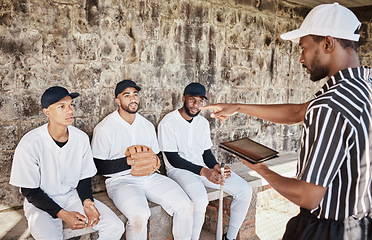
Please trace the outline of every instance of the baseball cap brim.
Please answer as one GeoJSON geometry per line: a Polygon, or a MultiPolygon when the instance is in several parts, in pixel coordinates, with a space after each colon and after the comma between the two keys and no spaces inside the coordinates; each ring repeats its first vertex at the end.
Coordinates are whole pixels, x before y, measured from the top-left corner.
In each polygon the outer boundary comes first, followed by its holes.
{"type": "Polygon", "coordinates": [[[295,30],[282,34],[281,38],[285,40],[291,40],[292,42],[299,43],[300,38],[308,35],[325,36],[353,41],[359,41],[360,36],[358,33],[361,24],[358,19],[352,11],[345,7],[340,5],[337,2],[332,4],[325,4],[319,5],[313,8],[307,15],[299,28],[295,30]]]}
{"type": "Polygon", "coordinates": [[[69,96],[73,99],[79,96],[80,94],[76,92],[69,93],[68,90],[62,87],[58,86],[54,86],[47,89],[43,94],[41,98],[41,104],[43,109],[46,108],[50,107],[49,106],[58,102],[64,98],[68,96],[69,96]]]}
{"type": "MultiPolygon", "coordinates": [[[[68,96],[69,96],[73,99],[79,96],[80,94],[76,92],[74,92],[67,95],[68,96]]],[[[65,95],[65,97],[66,97],[66,96],[65,95]]],[[[63,98],[62,97],[62,99],[63,99],[63,98]]]]}
{"type": "Polygon", "coordinates": [[[130,87],[132,87],[136,89],[138,91],[142,90],[141,89],[141,87],[139,87],[136,83],[131,80],[126,80],[128,79],[124,80],[118,83],[115,88],[115,97],[116,97],[126,89],[130,87]]]}
{"type": "Polygon", "coordinates": [[[198,92],[188,92],[190,93],[186,93],[193,97],[198,96],[202,97],[206,100],[208,100],[208,99],[205,95],[205,94],[198,92]]]}
{"type": "Polygon", "coordinates": [[[280,37],[284,40],[289,40],[296,43],[299,43],[300,38],[310,34],[304,32],[300,29],[296,29],[296,30],[291,31],[280,35],[280,37]]]}

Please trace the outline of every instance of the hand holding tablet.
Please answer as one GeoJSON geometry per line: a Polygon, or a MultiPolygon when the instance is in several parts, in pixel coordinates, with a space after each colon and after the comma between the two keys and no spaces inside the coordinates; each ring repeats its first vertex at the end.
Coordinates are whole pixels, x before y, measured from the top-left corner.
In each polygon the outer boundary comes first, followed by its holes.
{"type": "Polygon", "coordinates": [[[278,157],[278,152],[272,149],[254,141],[248,138],[244,138],[240,139],[226,142],[219,143],[219,147],[230,152],[230,153],[234,154],[242,159],[254,164],[262,162],[273,158],[278,157]]]}

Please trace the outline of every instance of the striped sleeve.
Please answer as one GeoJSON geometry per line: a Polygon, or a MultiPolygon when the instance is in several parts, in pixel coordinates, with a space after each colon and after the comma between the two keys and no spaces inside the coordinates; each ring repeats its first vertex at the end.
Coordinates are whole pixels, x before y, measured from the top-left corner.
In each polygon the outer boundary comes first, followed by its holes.
{"type": "Polygon", "coordinates": [[[324,187],[328,187],[334,179],[336,175],[347,156],[347,150],[353,142],[353,129],[349,123],[341,114],[326,106],[321,106],[311,109],[310,116],[305,124],[307,127],[304,132],[304,141],[305,145],[301,154],[302,164],[307,164],[299,169],[303,169],[298,174],[298,178],[307,182],[313,183],[324,187]],[[305,144],[309,144],[311,142],[311,146],[305,144]]]}

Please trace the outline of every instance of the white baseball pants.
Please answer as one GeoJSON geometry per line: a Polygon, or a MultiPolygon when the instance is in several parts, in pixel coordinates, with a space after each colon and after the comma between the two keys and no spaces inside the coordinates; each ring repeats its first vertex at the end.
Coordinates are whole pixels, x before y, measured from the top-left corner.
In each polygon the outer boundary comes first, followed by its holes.
{"type": "MultiPolygon", "coordinates": [[[[25,199],[24,204],[24,209],[30,231],[33,237],[37,240],[62,240],[63,236],[62,232],[63,228],[63,221],[58,218],[54,218],[44,211],[36,207],[25,199]]],[[[95,206],[100,214],[100,222],[92,228],[99,231],[99,240],[119,240],[124,232],[124,224],[113,211],[101,202],[95,199],[94,198],[95,206]]],[[[75,211],[85,216],[82,204],[76,190],[74,190],[63,196],[53,197],[54,201],[67,211],[75,211]]]]}
{"type": "Polygon", "coordinates": [[[126,239],[131,240],[147,240],[147,224],[151,213],[148,204],[147,200],[161,205],[166,212],[173,217],[173,223],[172,232],[175,240],[191,240],[193,213],[193,204],[187,195],[178,184],[171,179],[158,173],[154,173],[149,176],[139,177],[128,175],[106,179],[106,188],[109,196],[113,201],[116,207],[125,215],[128,220],[126,226],[126,239]]]}
{"type": "MultiPolygon", "coordinates": [[[[206,178],[195,174],[187,170],[174,168],[167,171],[168,176],[176,181],[184,190],[188,195],[194,204],[194,214],[192,238],[191,239],[195,240],[199,238],[205,217],[206,208],[209,203],[205,187],[216,189],[220,189],[220,186],[211,182],[206,178]]],[[[231,177],[225,179],[224,192],[230,194],[233,198],[230,209],[230,218],[227,236],[230,239],[235,239],[248,211],[252,195],[252,188],[249,183],[233,172],[231,172],[231,177]]]]}

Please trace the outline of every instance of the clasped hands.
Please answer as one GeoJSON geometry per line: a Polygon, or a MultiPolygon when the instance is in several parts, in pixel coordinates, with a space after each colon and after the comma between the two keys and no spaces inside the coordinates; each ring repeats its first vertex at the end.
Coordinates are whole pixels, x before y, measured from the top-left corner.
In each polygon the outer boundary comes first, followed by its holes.
{"type": "Polygon", "coordinates": [[[90,199],[85,199],[83,203],[84,208],[85,216],[75,211],[67,211],[63,209],[62,209],[57,213],[57,217],[66,222],[71,229],[74,230],[76,229],[91,228],[98,224],[100,220],[100,214],[94,205],[96,204],[90,199]]]}
{"type": "Polygon", "coordinates": [[[224,185],[225,181],[225,179],[230,177],[231,176],[231,172],[230,168],[226,165],[225,164],[224,171],[224,176],[221,175],[221,166],[218,164],[217,164],[211,169],[210,169],[203,167],[201,171],[200,175],[204,176],[210,181],[216,184],[224,185]]]}

